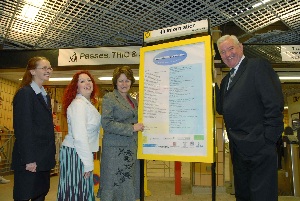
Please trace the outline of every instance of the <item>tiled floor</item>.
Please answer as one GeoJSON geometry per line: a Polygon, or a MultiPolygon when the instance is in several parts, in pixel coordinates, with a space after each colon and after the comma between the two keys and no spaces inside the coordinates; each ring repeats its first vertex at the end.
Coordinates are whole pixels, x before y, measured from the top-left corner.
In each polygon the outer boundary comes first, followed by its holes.
{"type": "MultiPolygon", "coordinates": [[[[211,190],[209,190],[205,193],[192,193],[191,185],[190,180],[190,163],[182,163],[182,178],[181,183],[182,191],[181,195],[175,195],[174,173],[173,164],[172,162],[164,164],[160,161],[148,161],[148,191],[152,195],[145,197],[144,201],[208,201],[212,200],[211,190]]],[[[4,177],[12,181],[8,184],[0,184],[0,201],[12,201],[13,175],[9,175],[4,177]]],[[[46,201],[56,201],[56,196],[58,181],[58,176],[51,176],[51,188],[46,198],[46,201]]],[[[228,188],[226,192],[219,192],[217,190],[215,200],[218,201],[235,201],[235,196],[228,194],[228,188]]],[[[285,196],[279,196],[279,201],[299,201],[300,199],[299,197],[285,196]]],[[[228,169],[226,165],[225,170],[225,180],[228,186],[229,174],[228,169]]]]}

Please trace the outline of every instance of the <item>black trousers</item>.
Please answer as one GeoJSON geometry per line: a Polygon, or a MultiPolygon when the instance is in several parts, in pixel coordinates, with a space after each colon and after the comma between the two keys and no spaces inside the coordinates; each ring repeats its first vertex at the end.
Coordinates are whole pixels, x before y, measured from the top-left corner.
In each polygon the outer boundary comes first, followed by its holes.
{"type": "Polygon", "coordinates": [[[15,201],[18,200],[22,200],[43,201],[44,198],[47,194],[49,190],[50,186],[50,171],[32,172],[28,171],[24,170],[26,171],[14,171],[14,184],[13,197],[15,201]]]}
{"type": "MultiPolygon", "coordinates": [[[[31,199],[31,201],[45,201],[45,198],[47,194],[46,192],[45,194],[43,194],[35,198],[31,199]]],[[[30,201],[28,200],[13,200],[16,201],[30,201]]]]}
{"type": "Polygon", "coordinates": [[[234,179],[235,185],[235,195],[237,201],[278,201],[278,184],[277,163],[277,159],[276,144],[265,144],[264,147],[252,156],[246,156],[239,152],[234,145],[230,147],[233,166],[234,179]]]}

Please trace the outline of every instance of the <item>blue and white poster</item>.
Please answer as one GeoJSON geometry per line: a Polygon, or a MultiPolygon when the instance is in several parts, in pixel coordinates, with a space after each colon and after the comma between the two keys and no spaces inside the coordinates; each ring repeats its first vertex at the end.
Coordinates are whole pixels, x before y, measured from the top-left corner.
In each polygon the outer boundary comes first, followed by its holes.
{"type": "Polygon", "coordinates": [[[150,47],[146,47],[145,51],[141,49],[141,57],[142,59],[140,71],[140,95],[139,114],[145,126],[144,132],[141,134],[139,142],[139,156],[142,158],[154,158],[162,160],[170,160],[185,161],[196,162],[202,159],[208,159],[210,154],[209,149],[212,144],[212,119],[208,120],[208,117],[212,116],[212,87],[211,60],[210,48],[210,41],[206,36],[199,39],[191,39],[160,45],[150,47]]]}

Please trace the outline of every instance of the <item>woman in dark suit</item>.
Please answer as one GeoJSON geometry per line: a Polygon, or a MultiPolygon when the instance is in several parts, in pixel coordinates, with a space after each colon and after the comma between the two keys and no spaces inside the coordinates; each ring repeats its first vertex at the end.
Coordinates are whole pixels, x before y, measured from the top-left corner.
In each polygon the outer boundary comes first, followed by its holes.
{"type": "Polygon", "coordinates": [[[13,102],[13,124],[15,136],[15,142],[12,157],[12,168],[14,171],[14,187],[13,196],[14,200],[22,200],[43,201],[49,190],[50,186],[50,171],[55,165],[55,145],[54,128],[52,116],[51,103],[50,99],[42,85],[44,81],[49,80],[52,70],[50,63],[45,57],[33,57],[28,62],[21,84],[14,97],[13,102]]]}
{"type": "Polygon", "coordinates": [[[103,97],[102,108],[102,117],[101,121],[104,132],[102,155],[101,159],[100,182],[100,188],[98,195],[101,201],[133,201],[139,198],[139,163],[137,159],[137,131],[143,131],[144,127],[143,123],[138,123],[138,118],[137,101],[130,96],[128,92],[135,80],[132,72],[130,68],[126,66],[122,67],[119,67],[114,70],[112,82],[113,80],[114,91],[107,94],[103,97]]]}

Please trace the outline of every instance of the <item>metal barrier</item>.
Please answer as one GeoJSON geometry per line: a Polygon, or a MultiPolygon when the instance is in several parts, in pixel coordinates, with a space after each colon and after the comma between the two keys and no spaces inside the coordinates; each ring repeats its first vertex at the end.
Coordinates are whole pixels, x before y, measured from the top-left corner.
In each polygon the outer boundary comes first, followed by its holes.
{"type": "MultiPolygon", "coordinates": [[[[2,126],[0,126],[0,159],[1,157],[0,164],[0,175],[4,175],[8,174],[12,172],[11,167],[12,157],[12,153],[15,140],[14,133],[14,132],[9,130],[6,128],[2,126]]],[[[56,161],[56,165],[51,171],[51,175],[57,175],[59,172],[59,151],[62,141],[62,133],[60,132],[55,132],[56,156],[55,154],[56,161]]]]}
{"type": "Polygon", "coordinates": [[[165,161],[151,160],[147,160],[146,165],[147,175],[150,176],[165,177],[169,177],[173,176],[174,175],[174,171],[172,171],[172,175],[171,174],[171,169],[175,170],[174,169],[174,166],[172,162],[172,166],[170,161],[165,161]]]}
{"type": "Polygon", "coordinates": [[[50,172],[51,175],[58,175],[59,173],[59,153],[62,142],[62,132],[55,132],[55,138],[56,152],[55,156],[56,164],[55,166],[50,172]]]}
{"type": "Polygon", "coordinates": [[[12,151],[15,139],[14,137],[14,133],[6,128],[2,126],[0,126],[0,155],[1,159],[0,166],[0,175],[2,175],[7,174],[11,172],[12,152],[12,151]]]}
{"type": "Polygon", "coordinates": [[[299,153],[299,148],[298,139],[293,135],[286,135],[288,136],[283,136],[284,146],[284,157],[285,165],[286,177],[288,178],[291,192],[295,197],[300,197],[300,174],[299,153]]]}

